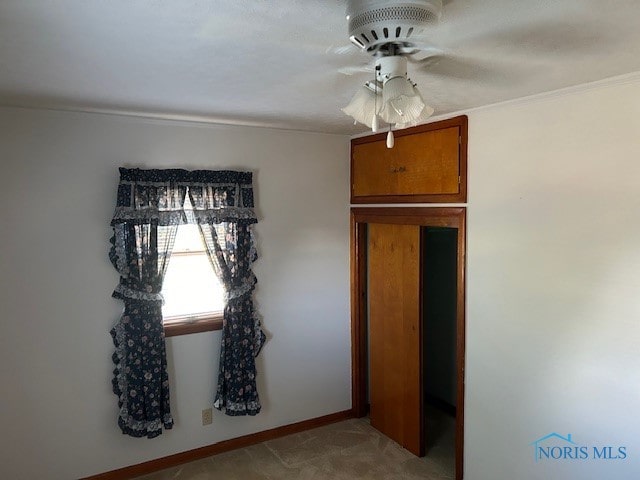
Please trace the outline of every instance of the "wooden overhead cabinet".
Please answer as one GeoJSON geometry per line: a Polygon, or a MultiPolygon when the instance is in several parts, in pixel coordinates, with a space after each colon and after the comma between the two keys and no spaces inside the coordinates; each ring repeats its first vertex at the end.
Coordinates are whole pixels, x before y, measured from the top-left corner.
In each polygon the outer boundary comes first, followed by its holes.
{"type": "Polygon", "coordinates": [[[351,143],[351,202],[355,204],[372,203],[466,203],[467,194],[467,116],[461,116],[450,119],[394,132],[396,145],[391,150],[386,147],[386,133],[353,139],[351,143]]]}

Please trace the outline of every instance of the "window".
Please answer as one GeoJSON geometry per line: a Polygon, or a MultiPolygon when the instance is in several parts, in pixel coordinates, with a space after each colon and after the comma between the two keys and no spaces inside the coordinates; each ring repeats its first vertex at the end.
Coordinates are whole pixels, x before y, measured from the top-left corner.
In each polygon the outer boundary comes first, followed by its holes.
{"type": "Polygon", "coordinates": [[[123,314],[111,330],[115,351],[111,358],[114,364],[113,392],[118,396],[119,412],[118,424],[123,433],[131,436],[154,438],[173,425],[170,408],[169,378],[164,336],[221,328],[221,344],[230,347],[221,349],[215,407],[231,415],[256,415],[262,409],[257,392],[255,358],[266,340],[253,304],[253,289],[256,282],[251,266],[257,257],[251,229],[257,220],[254,209],[252,172],[200,170],[121,168],[114,215],[110,223],[114,232],[110,239],[109,259],[121,278],[111,296],[124,302],[123,314]],[[224,295],[212,272],[224,271],[224,295]],[[158,291],[164,283],[162,292],[169,298],[163,312],[158,291]],[[184,205],[185,194],[194,199],[194,212],[184,205]],[[224,301],[224,310],[232,308],[234,313],[222,321],[220,313],[224,301]],[[216,251],[215,266],[210,267],[206,253],[216,251]],[[143,336],[132,325],[148,325],[143,336]],[[148,373],[141,388],[139,374],[141,369],[148,373]],[[201,227],[175,227],[181,221],[201,227]],[[200,231],[206,234],[205,249],[200,242],[200,231]],[[181,237],[175,242],[179,229],[181,237]]]}
{"type": "MultiPolygon", "coordinates": [[[[221,329],[224,305],[224,288],[218,279],[208,258],[200,233],[198,225],[179,225],[174,245],[163,283],[162,293],[165,300],[162,311],[166,337],[206,331],[221,329]]],[[[187,196],[185,203],[186,210],[191,207],[187,196]]]]}

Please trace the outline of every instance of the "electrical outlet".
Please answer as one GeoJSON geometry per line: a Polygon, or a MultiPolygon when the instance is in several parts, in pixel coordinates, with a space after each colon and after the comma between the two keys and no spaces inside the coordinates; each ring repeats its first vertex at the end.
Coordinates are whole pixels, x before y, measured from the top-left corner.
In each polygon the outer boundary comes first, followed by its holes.
{"type": "Polygon", "coordinates": [[[212,408],[202,409],[202,425],[204,426],[212,424],[212,408]]]}

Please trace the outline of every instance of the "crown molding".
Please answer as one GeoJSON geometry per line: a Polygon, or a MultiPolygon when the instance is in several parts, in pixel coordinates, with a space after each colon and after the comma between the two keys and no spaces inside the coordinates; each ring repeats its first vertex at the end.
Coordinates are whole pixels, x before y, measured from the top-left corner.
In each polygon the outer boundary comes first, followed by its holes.
{"type": "Polygon", "coordinates": [[[528,104],[558,97],[565,97],[591,91],[623,85],[640,83],[640,71],[594,81],[567,87],[517,98],[480,106],[465,110],[449,113],[445,115],[437,116],[432,117],[433,121],[437,121],[454,116],[467,114],[507,106],[528,104]]]}

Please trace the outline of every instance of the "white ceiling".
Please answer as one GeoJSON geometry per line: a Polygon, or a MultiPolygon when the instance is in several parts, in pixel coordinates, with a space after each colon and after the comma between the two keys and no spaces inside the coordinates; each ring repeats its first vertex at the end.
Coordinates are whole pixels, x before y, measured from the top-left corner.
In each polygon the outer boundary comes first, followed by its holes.
{"type": "MultiPolygon", "coordinates": [[[[337,133],[353,134],[365,131],[340,111],[370,74],[344,76],[337,69],[367,63],[371,58],[353,49],[339,56],[334,49],[348,44],[345,0],[0,0],[0,104],[78,110],[116,112],[337,133]]],[[[410,68],[409,74],[439,115],[629,73],[640,71],[640,0],[446,0],[442,23],[427,33],[425,40],[446,51],[449,56],[425,71],[410,68]]]]}

